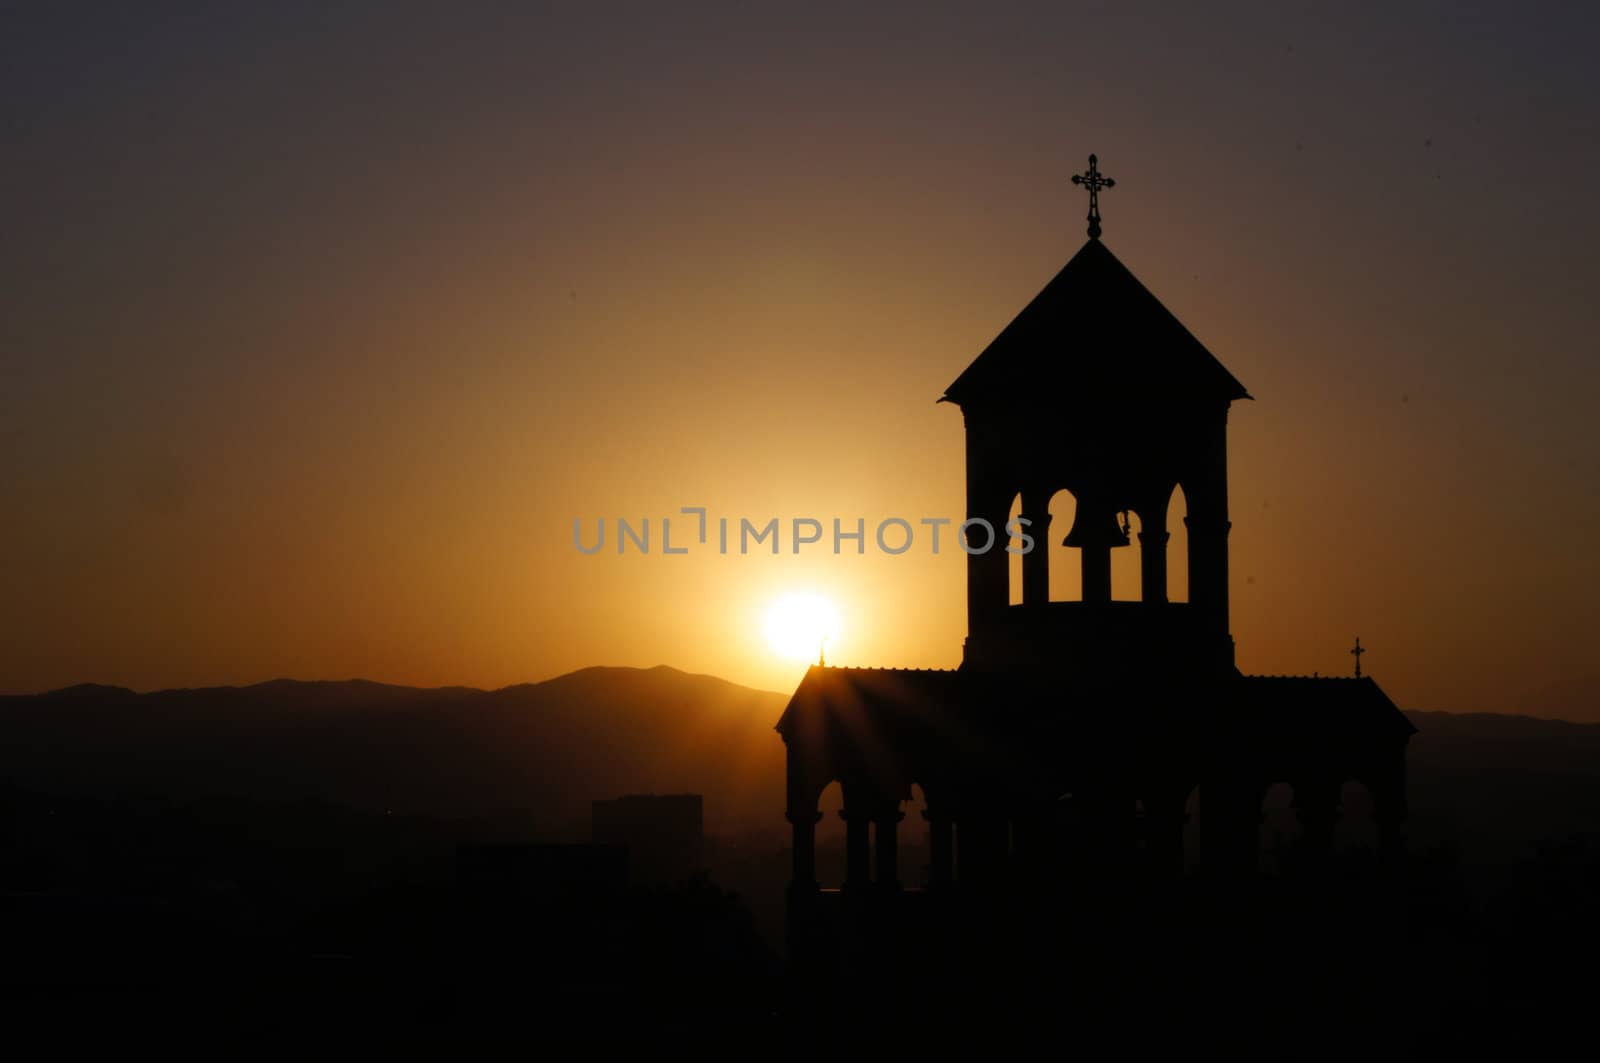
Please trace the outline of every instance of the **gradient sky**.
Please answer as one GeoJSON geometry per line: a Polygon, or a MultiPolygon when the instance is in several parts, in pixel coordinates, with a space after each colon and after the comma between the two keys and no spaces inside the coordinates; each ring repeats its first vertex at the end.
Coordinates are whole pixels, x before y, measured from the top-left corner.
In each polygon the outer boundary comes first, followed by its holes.
{"type": "Polygon", "coordinates": [[[697,5],[691,4],[0,4],[0,284],[1,690],[24,692],[92,680],[144,689],[299,677],[499,686],[594,664],[674,665],[772,689],[790,688],[804,666],[774,658],[760,634],[765,605],[786,590],[818,590],[839,604],[836,663],[954,667],[965,630],[960,554],[582,556],[571,545],[573,519],[659,518],[689,504],[734,517],[962,516],[961,415],[933,400],[1082,243],[1084,201],[1067,180],[1094,150],[1118,185],[1103,198],[1106,243],[1253,392],[1231,415],[1233,625],[1241,668],[1257,673],[1346,672],[1354,634],[1371,650],[1365,665],[1404,707],[1600,717],[1596,589],[1600,523],[1600,268],[1598,16],[1578,5],[994,5],[697,5]]]}

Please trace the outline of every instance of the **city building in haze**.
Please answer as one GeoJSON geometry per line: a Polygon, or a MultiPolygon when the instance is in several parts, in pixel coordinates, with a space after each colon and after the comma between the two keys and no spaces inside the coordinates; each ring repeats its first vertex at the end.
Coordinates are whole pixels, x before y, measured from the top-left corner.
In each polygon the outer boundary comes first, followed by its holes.
{"type": "Polygon", "coordinates": [[[592,801],[592,841],[599,844],[623,847],[628,851],[629,878],[636,883],[662,883],[682,881],[703,868],[703,800],[700,794],[644,794],[592,801]]]}

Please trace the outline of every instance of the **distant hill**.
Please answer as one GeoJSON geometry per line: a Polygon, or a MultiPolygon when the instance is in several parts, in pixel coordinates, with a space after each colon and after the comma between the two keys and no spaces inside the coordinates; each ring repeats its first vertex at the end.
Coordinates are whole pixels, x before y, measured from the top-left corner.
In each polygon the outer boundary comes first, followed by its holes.
{"type": "Polygon", "coordinates": [[[1473,863],[1501,863],[1527,857],[1538,842],[1600,832],[1600,725],[1511,715],[1407,712],[1420,732],[1411,739],[1408,760],[1412,839],[1425,843],[1448,842],[1461,845],[1463,857],[1473,863]]]}
{"type": "MultiPolygon", "coordinates": [[[[40,695],[0,697],[0,781],[34,792],[98,796],[155,796],[183,800],[234,798],[267,801],[321,801],[358,809],[447,818],[517,811],[529,815],[542,832],[576,834],[587,828],[589,800],[638,792],[696,792],[704,795],[708,832],[783,834],[783,746],[773,727],[788,697],[662,666],[650,669],[591,667],[546,681],[487,691],[465,688],[416,689],[362,681],[324,682],[273,681],[252,686],[137,693],[113,687],[79,686],[40,695]]],[[[1418,729],[1410,751],[1411,836],[1418,844],[1455,843],[1472,862],[1514,861],[1541,839],[1600,829],[1600,726],[1508,715],[1411,712],[1418,729]]]]}
{"type": "Polygon", "coordinates": [[[546,681],[490,691],[463,688],[417,689],[363,681],[325,682],[272,681],[251,686],[136,693],[119,688],[84,685],[39,695],[0,697],[0,778],[28,790],[56,793],[329,802],[352,807],[449,818],[523,809],[554,832],[587,829],[589,800],[639,792],[695,792],[705,794],[708,831],[731,831],[783,822],[783,745],[773,728],[788,697],[662,666],[651,669],[591,667],[546,681]]]}

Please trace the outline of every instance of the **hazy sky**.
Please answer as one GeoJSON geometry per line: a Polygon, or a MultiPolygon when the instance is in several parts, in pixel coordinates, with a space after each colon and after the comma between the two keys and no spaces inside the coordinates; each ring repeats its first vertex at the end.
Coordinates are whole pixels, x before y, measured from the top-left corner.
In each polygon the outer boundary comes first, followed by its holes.
{"type": "Polygon", "coordinates": [[[837,663],[953,667],[965,629],[960,553],[852,554],[583,556],[572,545],[572,520],[659,519],[688,504],[751,519],[962,516],[962,419],[935,398],[1082,243],[1084,201],[1067,180],[1094,150],[1118,186],[1104,195],[1105,241],[1253,393],[1231,415],[1233,625],[1241,668],[1257,673],[1346,672],[1354,634],[1372,649],[1365,665],[1404,707],[1600,716],[1600,666],[1595,660],[1600,441],[1597,15],[1579,5],[899,5],[872,13],[855,5],[141,4],[0,4],[0,286],[1,690],[28,691],[88,680],[148,688],[298,677],[498,686],[593,664],[668,664],[787,689],[804,666],[774,657],[759,630],[766,605],[785,590],[815,589],[838,603],[837,663]]]}

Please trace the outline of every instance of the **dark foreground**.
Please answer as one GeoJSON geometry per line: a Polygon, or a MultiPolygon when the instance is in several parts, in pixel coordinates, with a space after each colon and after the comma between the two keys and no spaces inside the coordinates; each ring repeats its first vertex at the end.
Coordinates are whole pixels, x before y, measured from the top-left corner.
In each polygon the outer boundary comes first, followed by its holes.
{"type": "Polygon", "coordinates": [[[1600,847],[1580,836],[1516,868],[1490,897],[1475,901],[1444,854],[1414,856],[1403,870],[1383,874],[1356,852],[1324,872],[1220,885],[1195,878],[1170,883],[1101,885],[1051,897],[997,896],[982,904],[934,897],[836,899],[838,916],[809,948],[809,964],[781,962],[738,899],[708,882],[576,892],[424,876],[325,910],[299,927],[251,926],[246,912],[13,891],[4,898],[4,1004],[12,1037],[42,1034],[55,1046],[96,1043],[170,1051],[403,1050],[441,1056],[465,1049],[550,1049],[569,1059],[635,1045],[708,1057],[850,1058],[884,1049],[1006,1058],[1087,1046],[1138,1057],[1179,1048],[1280,1055],[1526,1050],[1584,1032],[1600,930],[1600,847]]]}

